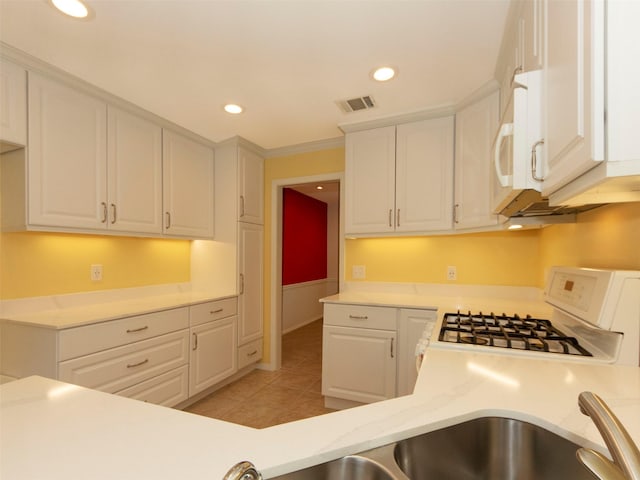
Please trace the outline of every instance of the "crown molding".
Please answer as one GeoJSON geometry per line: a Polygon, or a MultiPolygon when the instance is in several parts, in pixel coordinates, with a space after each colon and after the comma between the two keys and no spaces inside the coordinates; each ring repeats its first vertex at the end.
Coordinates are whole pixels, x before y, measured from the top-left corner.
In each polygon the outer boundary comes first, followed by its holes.
{"type": "Polygon", "coordinates": [[[300,144],[270,149],[266,151],[266,158],[283,157],[298,154],[340,148],[344,148],[344,136],[340,137],[334,137],[334,138],[308,142],[300,144]]]}

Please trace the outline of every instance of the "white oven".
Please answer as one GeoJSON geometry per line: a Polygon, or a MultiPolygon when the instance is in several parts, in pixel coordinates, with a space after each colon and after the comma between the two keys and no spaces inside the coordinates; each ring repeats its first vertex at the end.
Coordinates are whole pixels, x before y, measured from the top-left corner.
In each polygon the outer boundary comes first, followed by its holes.
{"type": "Polygon", "coordinates": [[[640,271],[624,271],[558,267],[551,267],[544,291],[545,301],[554,308],[549,318],[536,318],[524,312],[446,312],[440,319],[439,324],[428,329],[424,334],[416,349],[417,362],[427,348],[441,348],[509,355],[522,355],[552,360],[602,363],[639,366],[640,362],[640,271]]]}

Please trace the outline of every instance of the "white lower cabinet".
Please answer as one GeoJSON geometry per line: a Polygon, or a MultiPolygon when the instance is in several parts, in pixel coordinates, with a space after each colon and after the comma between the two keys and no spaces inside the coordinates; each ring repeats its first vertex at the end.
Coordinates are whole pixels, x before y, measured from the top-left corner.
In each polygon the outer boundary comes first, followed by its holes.
{"type": "Polygon", "coordinates": [[[140,383],[132,387],[116,392],[117,395],[155,404],[170,407],[178,404],[188,399],[189,395],[188,387],[189,385],[189,367],[185,365],[171,371],[140,383]]]}
{"type": "Polygon", "coordinates": [[[132,344],[111,349],[59,363],[58,368],[58,380],[107,392],[113,393],[188,363],[188,333],[186,329],[132,344]]]}
{"type": "Polygon", "coordinates": [[[322,395],[365,403],[370,403],[395,397],[396,387],[396,361],[395,350],[396,333],[391,331],[332,326],[325,326],[323,330],[323,360],[322,395]]]}
{"type": "Polygon", "coordinates": [[[191,343],[190,366],[189,395],[192,396],[219,382],[237,371],[237,315],[219,320],[210,322],[191,328],[191,343]]]}
{"type": "Polygon", "coordinates": [[[363,403],[370,403],[412,393],[417,376],[415,364],[415,347],[425,328],[429,324],[435,325],[437,318],[437,309],[407,309],[366,305],[331,304],[325,302],[324,309],[322,382],[322,393],[325,397],[325,405],[335,408],[343,408],[350,405],[344,401],[363,403]]]}

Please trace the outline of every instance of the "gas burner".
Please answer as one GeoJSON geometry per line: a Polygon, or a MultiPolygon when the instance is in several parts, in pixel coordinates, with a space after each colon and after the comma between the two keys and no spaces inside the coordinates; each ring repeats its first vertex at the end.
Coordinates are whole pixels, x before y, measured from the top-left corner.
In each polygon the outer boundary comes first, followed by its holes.
{"type": "Polygon", "coordinates": [[[582,347],[575,338],[566,335],[552,325],[549,320],[533,318],[530,314],[523,317],[517,315],[509,316],[505,314],[497,315],[493,313],[485,314],[481,312],[477,314],[456,312],[458,313],[446,313],[440,333],[439,340],[445,342],[528,351],[535,352],[544,352],[582,356],[592,356],[592,354],[582,347]]]}

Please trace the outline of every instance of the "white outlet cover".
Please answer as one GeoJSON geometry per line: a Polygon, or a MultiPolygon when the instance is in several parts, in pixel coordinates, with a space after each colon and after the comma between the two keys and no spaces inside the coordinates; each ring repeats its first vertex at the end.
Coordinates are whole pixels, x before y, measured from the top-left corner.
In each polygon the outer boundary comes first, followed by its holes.
{"type": "Polygon", "coordinates": [[[353,265],[352,270],[352,278],[355,279],[365,279],[366,277],[366,267],[363,265],[353,265]]]}
{"type": "Polygon", "coordinates": [[[99,264],[93,264],[95,265],[91,265],[90,272],[90,276],[92,281],[101,281],[102,279],[103,270],[103,266],[99,264]]]}

